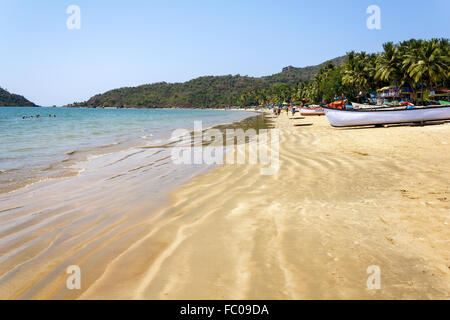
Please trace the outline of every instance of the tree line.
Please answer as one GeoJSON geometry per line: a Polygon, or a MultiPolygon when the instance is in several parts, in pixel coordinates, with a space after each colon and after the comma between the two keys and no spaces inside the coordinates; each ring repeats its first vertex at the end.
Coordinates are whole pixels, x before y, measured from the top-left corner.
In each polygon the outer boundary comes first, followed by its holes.
{"type": "MultiPolygon", "coordinates": [[[[258,78],[238,75],[210,76],[201,77],[182,83],[169,83],[163,82],[143,85],[136,87],[128,87],[111,90],[105,93],[97,95],[84,102],[78,102],[68,105],[68,107],[81,107],[154,108],[169,108],[173,107],[196,108],[222,108],[228,106],[234,106],[238,104],[241,94],[270,88],[275,85],[280,83],[292,85],[305,81],[312,81],[322,65],[301,68],[287,67],[280,73],[258,78]]],[[[337,65],[341,65],[346,62],[347,57],[339,57],[332,60],[333,64],[337,65]]]]}
{"type": "Polygon", "coordinates": [[[341,66],[330,63],[321,68],[312,81],[305,81],[293,85],[285,84],[277,84],[269,88],[248,91],[241,94],[238,101],[238,105],[245,106],[268,105],[278,105],[284,102],[290,102],[298,104],[315,104],[332,102],[335,98],[345,96],[348,100],[357,101],[365,99],[376,92],[376,89],[386,86],[404,86],[416,90],[423,90],[427,88],[449,88],[449,83],[450,48],[449,39],[442,39],[420,40],[413,39],[395,44],[390,42],[384,44],[382,52],[374,54],[363,52],[348,52],[348,62],[341,66]]]}

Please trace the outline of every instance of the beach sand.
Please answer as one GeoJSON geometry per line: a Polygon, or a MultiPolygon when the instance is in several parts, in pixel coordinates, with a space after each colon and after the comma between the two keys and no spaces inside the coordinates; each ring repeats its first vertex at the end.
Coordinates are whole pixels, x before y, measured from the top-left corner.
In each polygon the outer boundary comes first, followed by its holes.
{"type": "Polygon", "coordinates": [[[96,171],[34,189],[29,189],[1,199],[3,203],[0,213],[0,299],[342,299],[450,299],[450,123],[426,126],[392,126],[388,128],[337,129],[331,127],[325,117],[291,118],[284,114],[274,120],[274,127],[280,130],[280,170],[274,175],[261,175],[261,165],[224,165],[197,176],[172,192],[167,202],[158,192],[145,192],[150,188],[140,176],[127,175],[107,184],[96,171]],[[66,287],[66,267],[79,264],[82,272],[82,289],[70,291],[66,287]],[[368,290],[367,283],[369,266],[378,266],[381,272],[380,290],[368,290]]]}

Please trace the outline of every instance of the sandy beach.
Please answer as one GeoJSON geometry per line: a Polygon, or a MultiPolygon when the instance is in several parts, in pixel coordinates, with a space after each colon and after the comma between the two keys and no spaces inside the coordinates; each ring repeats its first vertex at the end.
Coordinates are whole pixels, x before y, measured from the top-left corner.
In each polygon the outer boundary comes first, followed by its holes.
{"type": "Polygon", "coordinates": [[[284,113],[272,123],[280,133],[280,170],[274,175],[260,175],[260,165],[226,165],[184,176],[179,187],[168,196],[145,179],[145,171],[156,163],[144,151],[132,157],[142,164],[131,172],[126,162],[115,159],[132,156],[125,154],[110,156],[108,170],[98,170],[101,166],[94,160],[82,174],[52,183],[35,185],[0,197],[0,299],[407,299],[450,299],[450,140],[450,123],[425,126],[391,126],[387,128],[336,129],[331,127],[325,117],[295,118],[284,113]],[[66,267],[78,264],[82,272],[82,290],[68,290],[66,267]],[[369,290],[366,284],[368,266],[378,266],[381,271],[381,289],[369,290]]]}

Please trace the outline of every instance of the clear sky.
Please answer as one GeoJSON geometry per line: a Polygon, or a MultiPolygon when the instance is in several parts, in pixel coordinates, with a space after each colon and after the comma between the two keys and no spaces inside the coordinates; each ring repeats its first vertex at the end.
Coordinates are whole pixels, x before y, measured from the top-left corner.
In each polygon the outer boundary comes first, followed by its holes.
{"type": "Polygon", "coordinates": [[[376,52],[381,50],[382,43],[417,38],[450,37],[450,0],[310,0],[306,1],[296,0],[127,0],[0,0],[0,86],[42,105],[59,105],[85,100],[94,95],[114,88],[162,81],[180,82],[204,75],[236,74],[258,76],[274,74],[290,64],[298,67],[318,64],[326,60],[343,55],[350,50],[376,52]],[[367,9],[371,5],[378,5],[381,10],[381,30],[370,30],[366,27],[367,9]],[[66,12],[69,5],[78,5],[81,10],[81,30],[69,30],[65,24],[69,16],[66,12]]]}

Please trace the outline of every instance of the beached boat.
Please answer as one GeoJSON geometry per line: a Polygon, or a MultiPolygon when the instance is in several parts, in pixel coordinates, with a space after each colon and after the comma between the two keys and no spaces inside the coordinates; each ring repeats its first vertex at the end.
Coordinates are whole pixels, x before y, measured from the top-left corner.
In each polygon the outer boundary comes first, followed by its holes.
{"type": "Polygon", "coordinates": [[[318,105],[311,105],[313,106],[305,107],[300,109],[300,114],[303,116],[324,116],[325,114],[322,107],[318,105]]]}
{"type": "Polygon", "coordinates": [[[352,106],[356,109],[366,109],[377,108],[381,108],[385,106],[381,105],[371,105],[367,104],[357,103],[352,102],[352,106]]]}
{"type": "Polygon", "coordinates": [[[323,116],[325,115],[324,111],[317,111],[313,112],[307,111],[309,112],[301,112],[301,116],[323,116]]]}
{"type": "MultiPolygon", "coordinates": [[[[356,109],[369,109],[384,108],[388,108],[393,107],[396,105],[387,105],[389,104],[381,105],[375,105],[356,103],[352,102],[352,106],[356,109]]],[[[414,106],[413,104],[406,102],[404,102],[398,105],[397,106],[414,106]]]]}
{"type": "Polygon", "coordinates": [[[320,116],[325,115],[323,108],[319,106],[311,106],[309,107],[300,109],[300,112],[302,116],[320,116]]]}
{"type": "Polygon", "coordinates": [[[326,115],[331,125],[335,127],[346,127],[372,125],[392,124],[403,123],[421,123],[427,121],[450,120],[450,106],[427,106],[425,107],[404,108],[380,109],[356,109],[354,110],[338,109],[328,107],[324,107],[326,115]]]}

